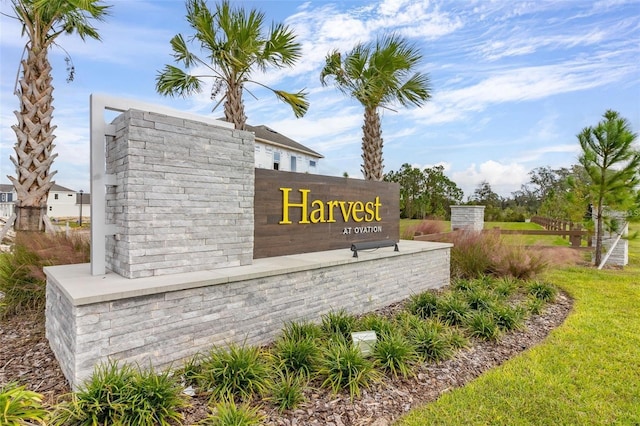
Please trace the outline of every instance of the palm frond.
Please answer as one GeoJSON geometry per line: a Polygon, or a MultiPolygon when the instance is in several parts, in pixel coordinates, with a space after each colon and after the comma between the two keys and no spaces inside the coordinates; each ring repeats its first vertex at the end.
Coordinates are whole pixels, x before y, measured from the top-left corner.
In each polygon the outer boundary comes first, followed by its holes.
{"type": "Polygon", "coordinates": [[[300,91],[296,93],[291,93],[279,90],[272,90],[279,99],[291,106],[296,118],[300,118],[305,115],[309,107],[309,103],[306,99],[307,97],[307,93],[303,91],[300,91]]]}
{"type": "Polygon", "coordinates": [[[167,96],[178,96],[185,97],[192,94],[202,92],[202,83],[198,77],[193,76],[174,66],[170,65],[165,65],[163,71],[159,72],[156,78],[156,89],[158,93],[167,96]]]}

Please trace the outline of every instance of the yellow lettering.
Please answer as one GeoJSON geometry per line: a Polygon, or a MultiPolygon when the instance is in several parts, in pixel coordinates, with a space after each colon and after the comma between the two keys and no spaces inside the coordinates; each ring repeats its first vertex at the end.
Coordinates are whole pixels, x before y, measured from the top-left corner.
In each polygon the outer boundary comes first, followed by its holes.
{"type": "Polygon", "coordinates": [[[339,203],[342,214],[342,215],[344,222],[348,222],[351,215],[351,213],[354,202],[350,202],[340,201],[339,203]],[[348,209],[345,209],[345,207],[348,203],[348,209]]]}
{"type": "Polygon", "coordinates": [[[379,209],[382,205],[380,201],[380,198],[377,196],[375,199],[375,204],[374,202],[375,210],[375,220],[377,221],[381,221],[381,218],[379,209]]]}
{"type": "Polygon", "coordinates": [[[301,214],[302,220],[298,223],[305,224],[310,223],[307,217],[307,212],[308,208],[307,205],[308,193],[311,191],[307,189],[300,189],[299,191],[301,194],[301,203],[291,203],[289,200],[289,194],[292,189],[290,188],[279,188],[283,193],[283,200],[282,204],[283,208],[283,212],[282,219],[278,224],[290,224],[292,223],[289,218],[289,208],[293,207],[297,207],[301,208],[301,214]]]}
{"type": "Polygon", "coordinates": [[[327,204],[328,214],[328,218],[327,222],[330,223],[335,223],[336,221],[334,217],[334,208],[339,206],[339,201],[334,200],[332,201],[328,201],[327,204]]]}
{"type": "Polygon", "coordinates": [[[365,222],[369,222],[373,221],[374,217],[375,217],[374,204],[373,202],[367,202],[365,205],[365,210],[366,214],[364,218],[365,222]]]}
{"type": "Polygon", "coordinates": [[[364,210],[364,204],[360,201],[356,201],[353,205],[352,212],[352,216],[354,221],[356,222],[360,222],[364,221],[362,216],[358,216],[358,214],[363,212],[364,210]]]}
{"type": "Polygon", "coordinates": [[[314,223],[325,222],[325,218],[324,203],[320,200],[314,200],[311,204],[312,207],[317,206],[317,208],[312,210],[310,214],[310,218],[312,223],[314,223]]]}

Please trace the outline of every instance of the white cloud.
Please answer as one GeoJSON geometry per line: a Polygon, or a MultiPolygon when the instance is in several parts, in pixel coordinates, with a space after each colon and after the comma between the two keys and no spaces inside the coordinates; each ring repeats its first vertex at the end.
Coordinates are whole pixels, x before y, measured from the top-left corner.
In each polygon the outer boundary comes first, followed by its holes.
{"type": "Polygon", "coordinates": [[[519,163],[513,163],[505,164],[490,160],[477,165],[473,163],[466,170],[451,173],[452,179],[465,193],[467,197],[472,194],[476,187],[483,181],[487,181],[491,186],[493,191],[502,196],[509,196],[511,192],[519,189],[521,185],[527,182],[529,177],[528,174],[529,170],[519,163]]]}

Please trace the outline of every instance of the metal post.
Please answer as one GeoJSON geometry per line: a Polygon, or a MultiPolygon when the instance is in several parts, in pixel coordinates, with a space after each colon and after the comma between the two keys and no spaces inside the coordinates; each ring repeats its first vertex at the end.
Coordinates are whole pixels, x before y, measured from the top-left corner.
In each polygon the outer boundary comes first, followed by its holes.
{"type": "Polygon", "coordinates": [[[79,190],[80,196],[80,201],[79,220],[79,226],[81,229],[82,225],[82,216],[83,198],[83,189],[79,190]]]}

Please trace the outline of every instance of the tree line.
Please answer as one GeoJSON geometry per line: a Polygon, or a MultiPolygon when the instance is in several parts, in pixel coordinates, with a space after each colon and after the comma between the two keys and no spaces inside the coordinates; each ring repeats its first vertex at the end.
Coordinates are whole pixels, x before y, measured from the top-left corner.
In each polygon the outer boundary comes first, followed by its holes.
{"type": "MultiPolygon", "coordinates": [[[[493,191],[488,181],[482,181],[464,203],[474,205],[485,205],[485,221],[522,221],[535,214],[550,218],[590,224],[597,230],[596,263],[600,261],[602,236],[604,228],[615,229],[615,220],[607,210],[616,210],[631,220],[640,220],[640,151],[635,144],[638,135],[633,132],[628,121],[615,111],[607,110],[597,125],[584,128],[576,137],[582,151],[577,163],[568,167],[552,168],[548,166],[535,168],[529,172],[529,181],[508,197],[502,197],[493,191]]],[[[415,219],[432,217],[450,219],[450,205],[463,204],[463,192],[458,186],[445,175],[442,165],[421,169],[404,163],[398,171],[391,171],[384,175],[385,181],[400,183],[400,205],[401,217],[415,219]]]]}

